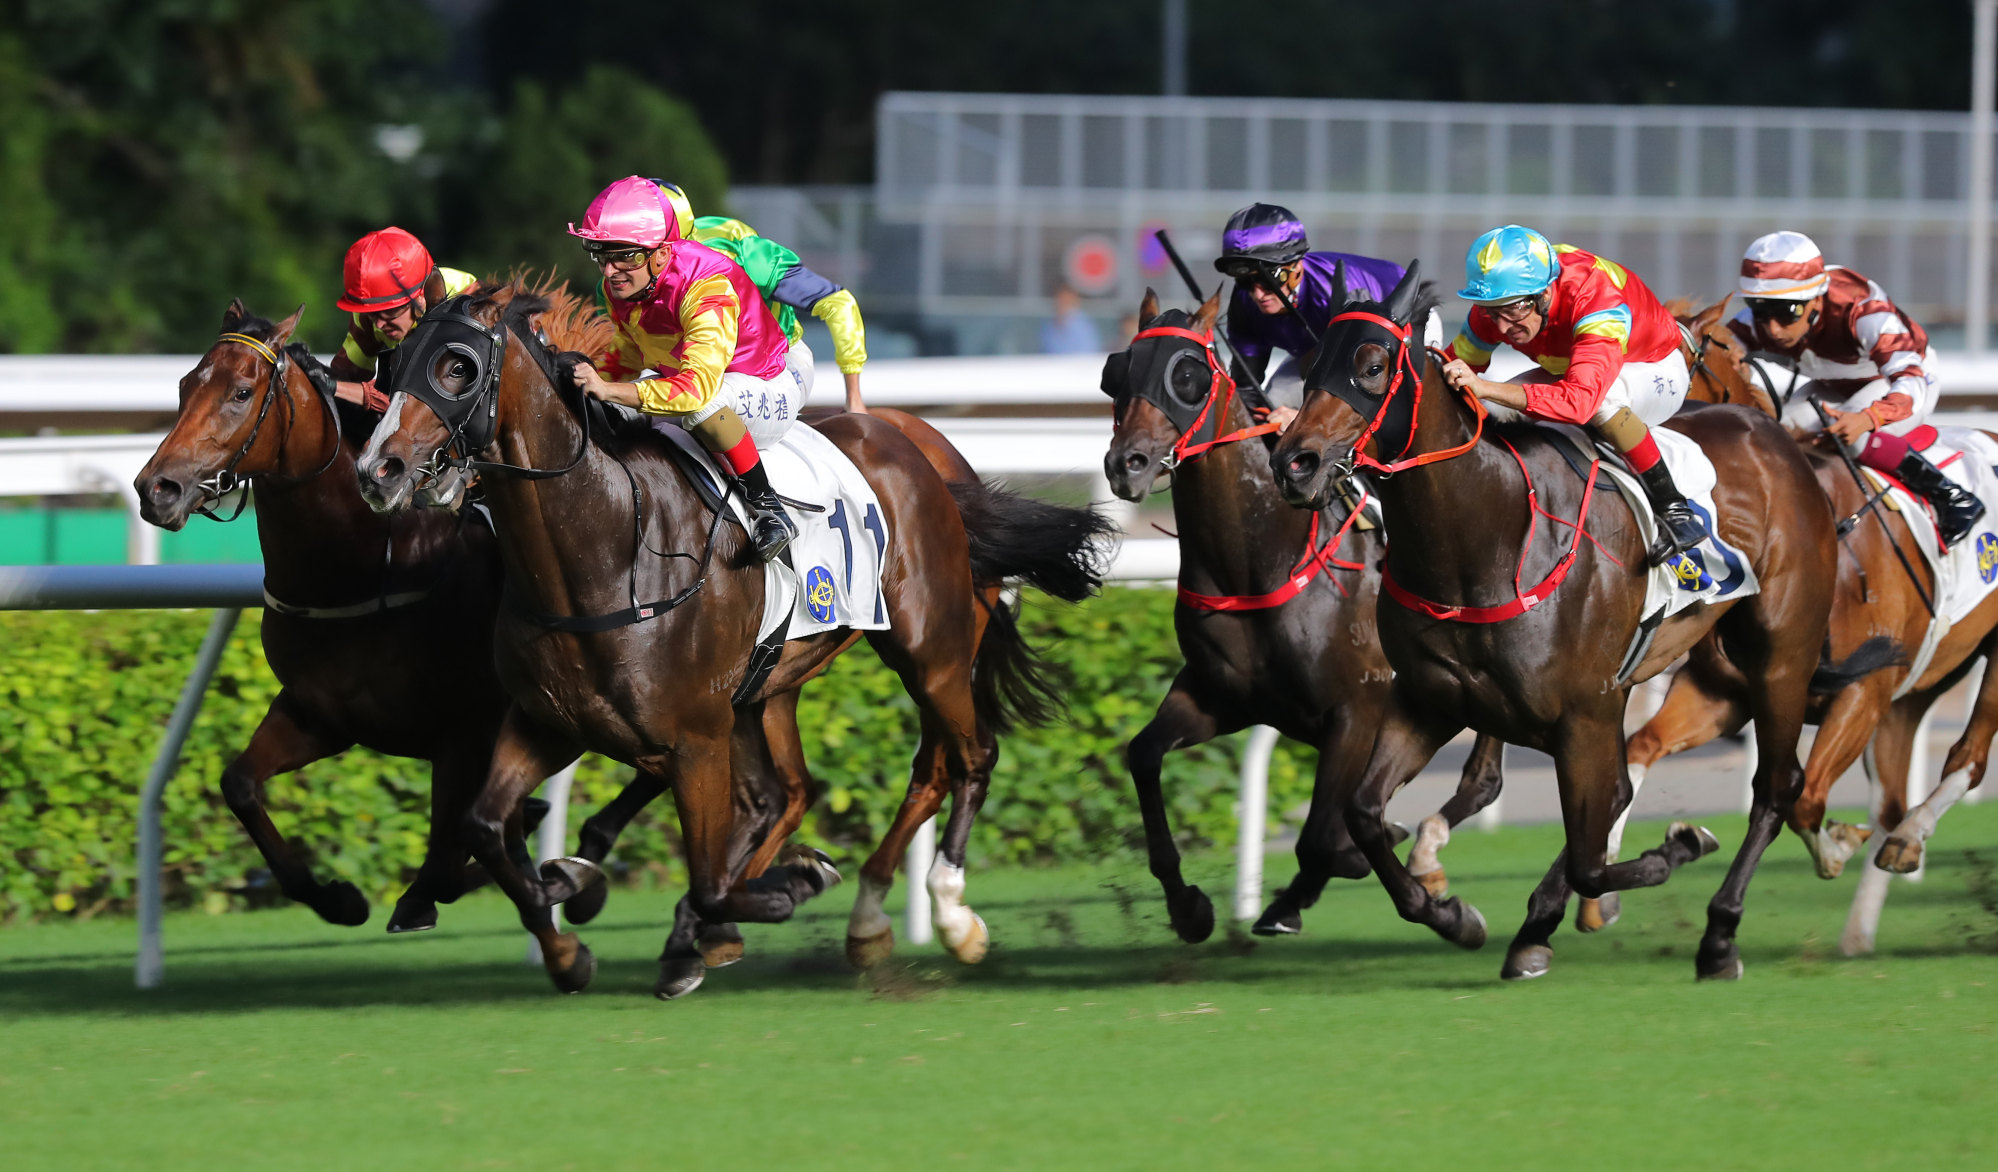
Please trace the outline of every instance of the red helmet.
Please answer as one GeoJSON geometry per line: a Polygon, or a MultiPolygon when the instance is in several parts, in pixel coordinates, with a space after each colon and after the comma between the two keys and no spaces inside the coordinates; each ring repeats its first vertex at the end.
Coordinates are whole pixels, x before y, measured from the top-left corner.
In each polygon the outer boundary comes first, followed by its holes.
{"type": "Polygon", "coordinates": [[[379,312],[405,305],[420,295],[435,266],[430,254],[416,237],[405,230],[392,226],[365,235],[351,246],[346,255],[344,265],[345,296],[336,303],[341,310],[358,313],[379,312]]]}

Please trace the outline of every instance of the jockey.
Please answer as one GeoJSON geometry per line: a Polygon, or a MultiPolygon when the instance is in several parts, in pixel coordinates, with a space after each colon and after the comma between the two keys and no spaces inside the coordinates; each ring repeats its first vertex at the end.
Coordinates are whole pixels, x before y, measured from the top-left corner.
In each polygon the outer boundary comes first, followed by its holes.
{"type": "Polygon", "coordinates": [[[467,272],[436,266],[424,245],[413,234],[394,226],[368,233],[350,247],[344,261],[344,296],[335,304],[353,315],[345,338],[330,364],[338,397],[379,414],[387,409],[388,396],[376,389],[375,378],[379,356],[399,346],[430,306],[477,286],[477,279],[467,272]]]}
{"type": "MultiPolygon", "coordinates": [[[[1317,334],[1337,311],[1332,302],[1335,266],[1344,261],[1349,295],[1381,302],[1403,277],[1404,267],[1390,261],[1344,253],[1309,251],[1305,228],[1294,214],[1280,206],[1258,203],[1237,211],[1228,221],[1222,237],[1223,253],[1214,263],[1216,269],[1236,282],[1229,304],[1225,335],[1237,358],[1235,380],[1246,385],[1253,381],[1246,375],[1265,376],[1273,349],[1283,349],[1289,356],[1264,381],[1273,421],[1286,425],[1301,404],[1303,385],[1302,359],[1316,347],[1317,334]],[[1285,296],[1297,312],[1285,307],[1285,296]]],[[[1433,331],[1440,341],[1440,318],[1433,331]]]]}
{"type": "Polygon", "coordinates": [[[1538,231],[1509,224],[1481,235],[1466,257],[1467,285],[1458,295],[1474,303],[1464,327],[1450,348],[1443,376],[1451,386],[1539,419],[1587,426],[1617,447],[1643,486],[1658,519],[1658,539],[1649,552],[1654,565],[1666,563],[1707,537],[1707,526],[1678,489],[1649,429],[1669,419],[1683,402],[1691,383],[1676,322],[1639,278],[1617,264],[1568,245],[1554,245],[1538,231]],[[1480,377],[1502,341],[1541,366],[1502,384],[1480,377]]]}
{"type": "Polygon", "coordinates": [[[845,382],[847,411],[866,414],[860,391],[860,373],[866,360],[864,325],[853,294],[803,265],[796,252],[760,235],[743,221],[721,216],[695,217],[685,193],[676,185],[654,179],[674,209],[681,237],[719,251],[740,265],[758,289],[794,348],[801,349],[805,362],[813,361],[809,348],[804,346],[798,311],[809,312],[826,324],[833,340],[835,360],[845,382]]]}
{"type": "Polygon", "coordinates": [[[1959,542],[1985,513],[1984,503],[1951,480],[1922,453],[1938,436],[1925,422],[1938,400],[1934,352],[1923,329],[1888,299],[1881,287],[1851,268],[1825,264],[1817,244],[1801,233],[1780,230],[1754,240],[1744,256],[1739,283],[1746,307],[1728,326],[1751,348],[1796,359],[1799,373],[1808,379],[1784,409],[1784,423],[1795,432],[1818,431],[1825,426],[1811,404],[1819,398],[1839,399],[1838,407],[1824,407],[1830,432],[1851,449],[1860,463],[1894,476],[1934,506],[1939,534],[1947,546],[1959,542]]]}
{"type": "Polygon", "coordinates": [[[771,444],[789,428],[810,389],[808,368],[787,361],[791,348],[760,294],[739,266],[720,253],[681,239],[676,217],[658,184],[632,175],[607,186],[592,202],[581,225],[569,225],[604,274],[601,289],[618,337],[602,362],[608,381],[587,361],[575,366],[575,383],[589,395],[655,415],[673,417],[724,463],[742,486],[752,519],[751,543],[764,561],[774,560],[797,532],[768,478],[751,427],[757,426],[771,444]]]}

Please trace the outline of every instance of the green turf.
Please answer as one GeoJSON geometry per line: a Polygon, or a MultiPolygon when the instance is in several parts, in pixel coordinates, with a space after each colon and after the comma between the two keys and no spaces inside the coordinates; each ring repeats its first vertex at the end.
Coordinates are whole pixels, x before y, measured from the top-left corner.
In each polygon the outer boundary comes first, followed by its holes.
{"type": "MultiPolygon", "coordinates": [[[[1663,889],[1628,895],[1623,922],[1595,938],[1561,933],[1552,975],[1521,987],[1496,981],[1503,943],[1558,835],[1549,827],[1460,834],[1445,854],[1457,891],[1483,907],[1497,940],[1468,955],[1395,918],[1375,883],[1336,885],[1295,941],[1222,939],[1194,949],[1169,942],[1154,885],[1135,857],[1086,869],[972,874],[970,896],[994,930],[993,954],[975,970],[913,948],[871,977],[851,974],[838,958],[849,884],[788,925],[749,929],[750,958],[671,1006],[649,996],[669,896],[620,892],[585,936],[603,963],[586,995],[559,998],[522,958],[508,908],[486,895],[447,909],[439,932],[408,938],[330,927],[295,909],[234,916],[173,915],[167,925],[169,988],[146,995],[131,990],[129,921],[0,930],[0,1163],[11,1169],[830,1167],[1269,1167],[1822,1168],[1889,1161],[1912,1168],[1992,1167],[1998,1091],[1998,805],[1959,808],[1944,822],[1924,884],[1895,884],[1873,959],[1841,960],[1835,946],[1853,881],[1818,882],[1794,838],[1777,844],[1750,895],[1741,984],[1696,985],[1691,958],[1721,861],[1696,863],[1663,889]]],[[[1228,888],[1227,859],[1194,858],[1189,873],[1214,893],[1228,888]]],[[[1710,820],[1731,852],[1741,820],[1710,820]]]]}

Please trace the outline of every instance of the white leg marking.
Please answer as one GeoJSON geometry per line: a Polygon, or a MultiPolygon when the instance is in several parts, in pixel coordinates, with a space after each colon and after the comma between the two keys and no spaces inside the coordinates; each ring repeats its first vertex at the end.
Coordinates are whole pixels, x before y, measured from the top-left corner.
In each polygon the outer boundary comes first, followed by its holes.
{"type": "Polygon", "coordinates": [[[872,940],[892,931],[892,921],[883,909],[883,902],[893,883],[882,883],[862,873],[859,883],[859,889],[850,918],[848,933],[849,937],[862,940],[872,940]]]}
{"type": "Polygon", "coordinates": [[[1612,827],[1608,837],[1605,865],[1616,862],[1619,856],[1621,844],[1629,819],[1636,806],[1637,795],[1641,788],[1648,772],[1647,765],[1627,765],[1627,771],[1632,787],[1631,799],[1612,827]]]}
{"type": "Polygon", "coordinates": [[[1849,916],[1841,937],[1840,948],[1842,954],[1850,958],[1873,953],[1878,923],[1892,878],[1891,874],[1873,865],[1873,860],[1885,842],[1885,836],[1876,834],[1869,843],[1866,864],[1860,867],[1859,881],[1849,916]]]}
{"type": "Polygon", "coordinates": [[[1432,813],[1419,824],[1406,869],[1412,877],[1432,873],[1441,867],[1438,852],[1450,841],[1450,827],[1441,813],[1432,813]]]}
{"type": "Polygon", "coordinates": [[[1969,788],[1970,778],[1967,770],[1960,770],[1945,777],[1936,791],[1925,801],[1911,812],[1896,829],[1891,837],[1908,838],[1919,844],[1933,834],[1942,816],[1960,799],[1969,788]]]}
{"type": "Polygon", "coordinates": [[[975,963],[984,957],[988,939],[985,924],[979,916],[964,904],[965,874],[963,868],[952,865],[940,853],[933,863],[927,878],[927,885],[932,897],[932,919],[941,940],[953,956],[966,963],[975,963]]]}

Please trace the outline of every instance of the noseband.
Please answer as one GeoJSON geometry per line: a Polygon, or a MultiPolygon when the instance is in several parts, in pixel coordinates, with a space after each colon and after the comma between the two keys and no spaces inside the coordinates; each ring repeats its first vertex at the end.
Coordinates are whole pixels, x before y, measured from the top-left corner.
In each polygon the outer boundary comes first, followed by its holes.
{"type": "MultiPolygon", "coordinates": [[[[272,366],[255,422],[249,435],[221,470],[195,483],[194,488],[202,494],[204,503],[193,510],[218,522],[237,520],[247,506],[247,491],[238,496],[235,510],[226,518],[211,510],[210,505],[245,485],[245,479],[237,475],[236,470],[255,445],[280,389],[286,387],[291,358],[282,346],[275,347],[250,335],[238,332],[224,332],[215,344],[238,343],[246,346],[272,366]]],[[[316,478],[332,466],[342,445],[342,435],[338,413],[317,380],[313,380],[323,407],[333,422],[333,443],[326,459],[311,475],[294,482],[299,483],[316,478]]],[[[286,432],[287,439],[295,411],[286,395],[288,410],[286,432]]]]}

